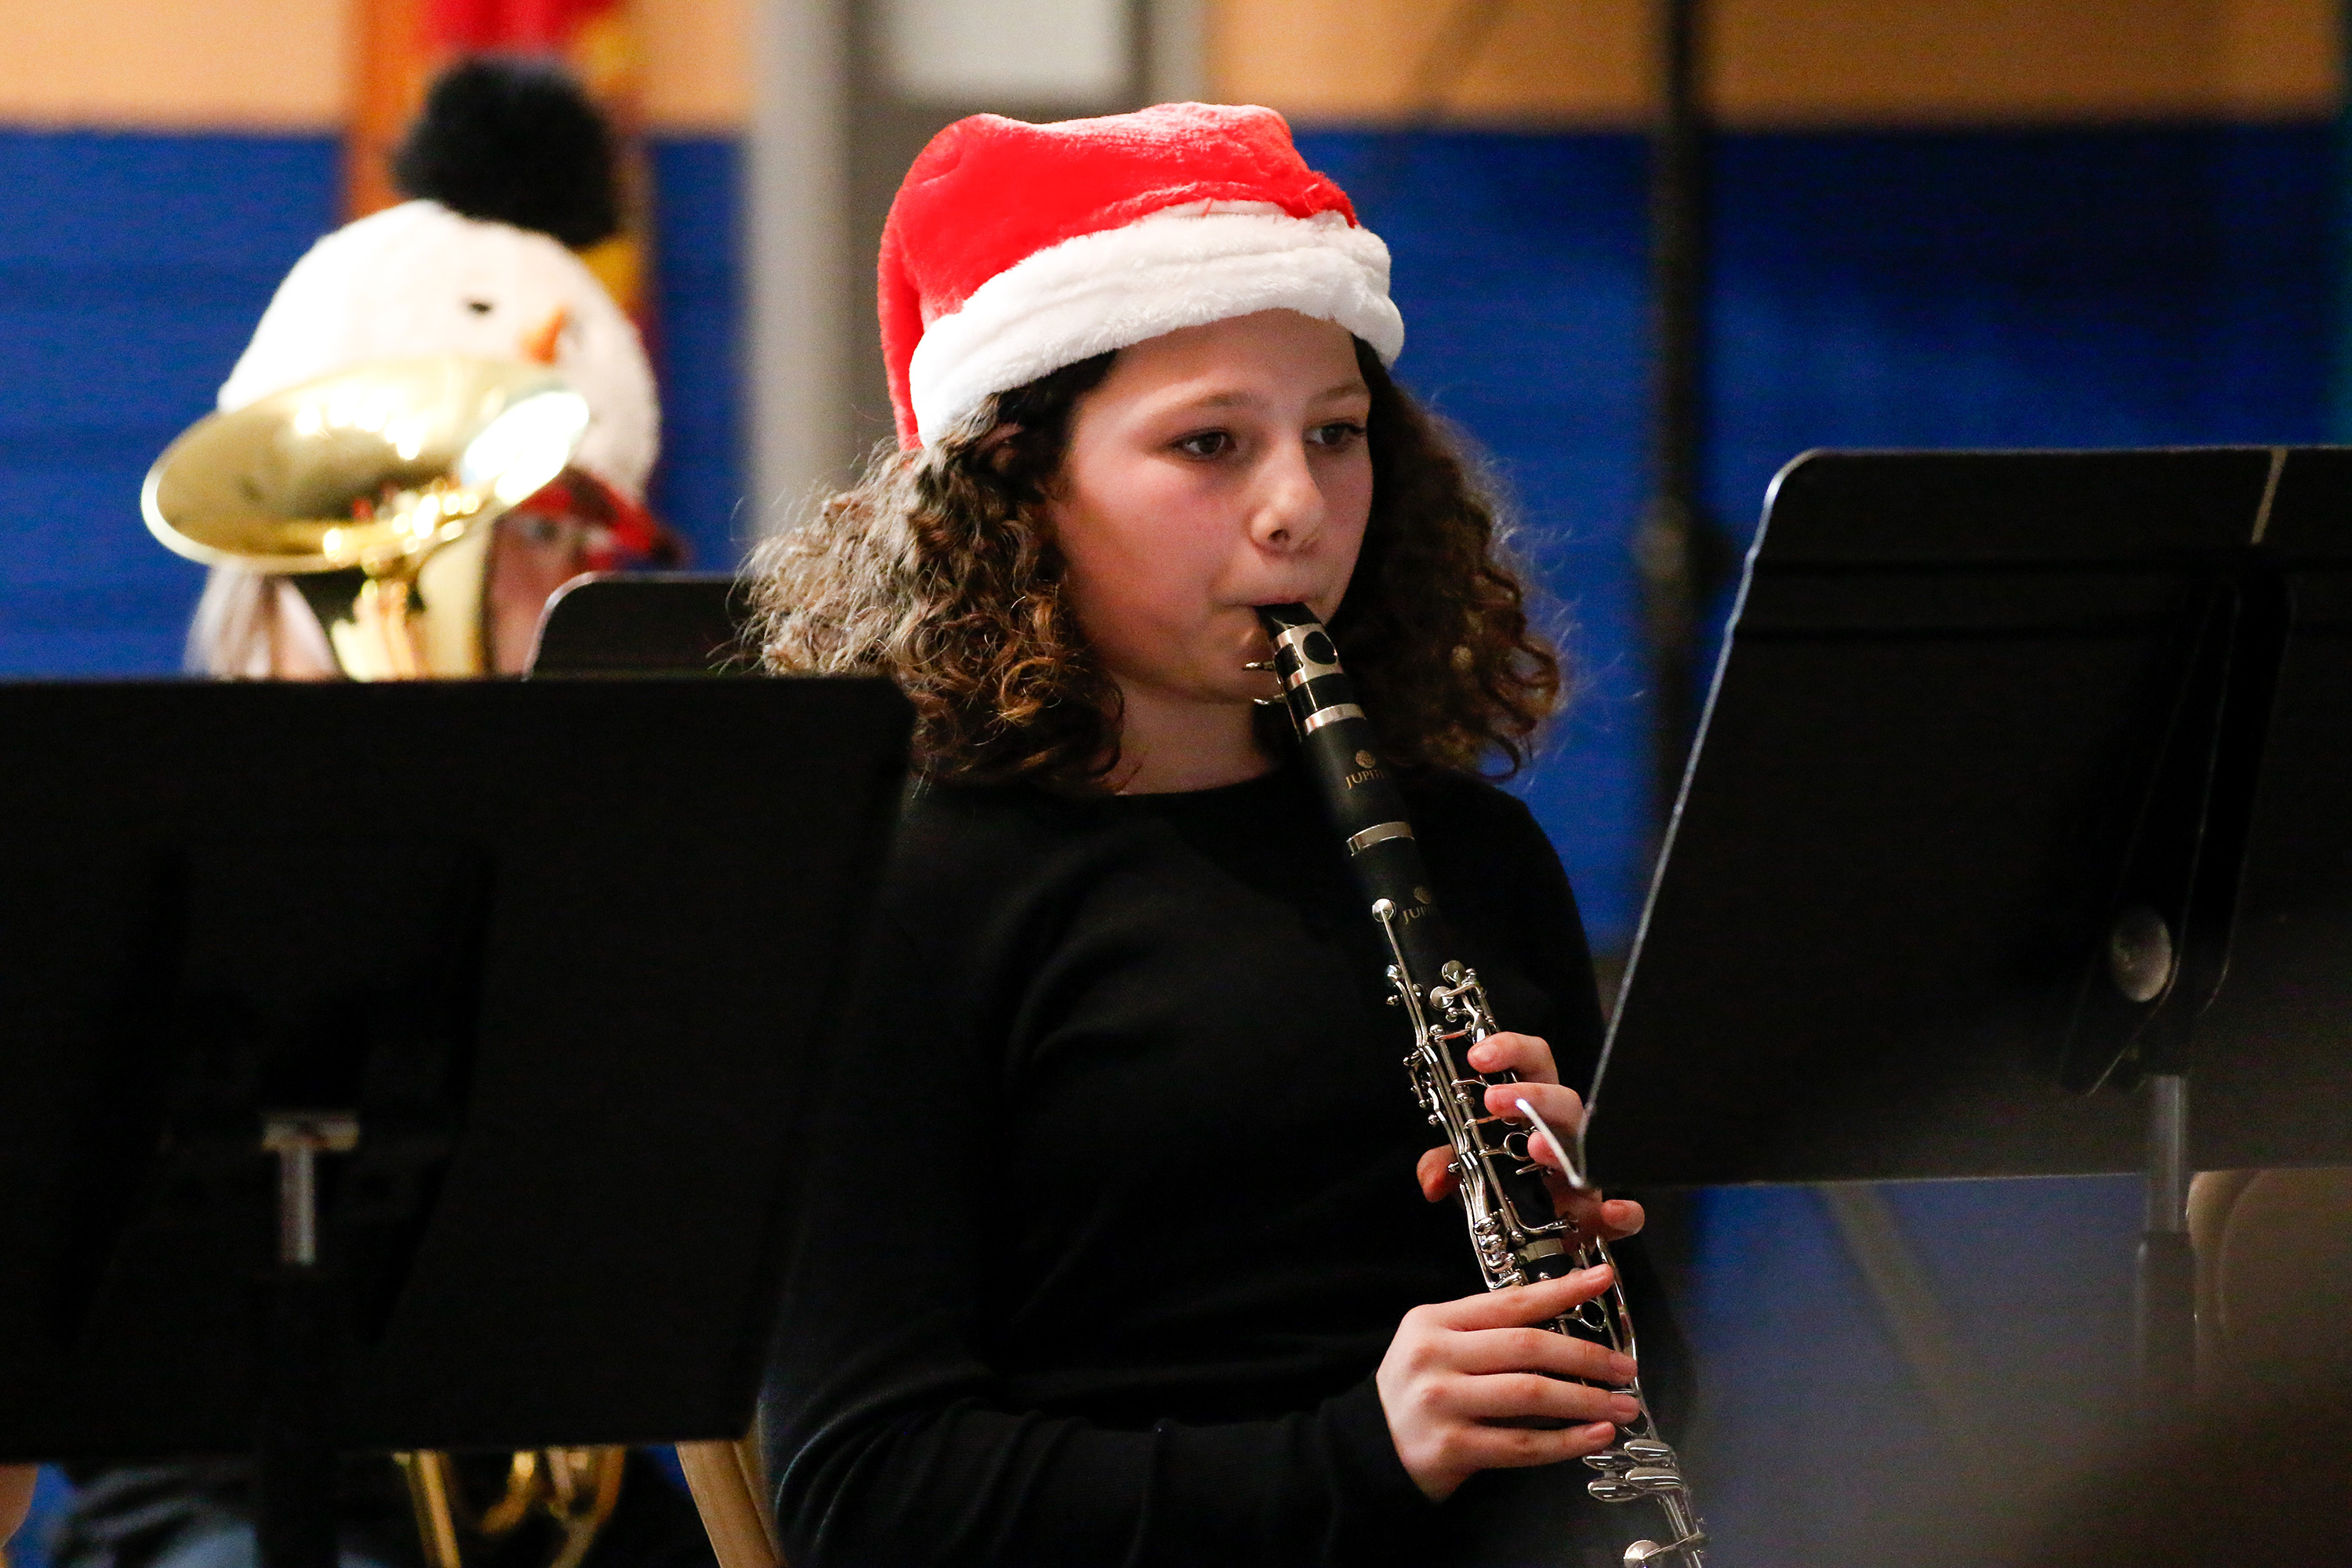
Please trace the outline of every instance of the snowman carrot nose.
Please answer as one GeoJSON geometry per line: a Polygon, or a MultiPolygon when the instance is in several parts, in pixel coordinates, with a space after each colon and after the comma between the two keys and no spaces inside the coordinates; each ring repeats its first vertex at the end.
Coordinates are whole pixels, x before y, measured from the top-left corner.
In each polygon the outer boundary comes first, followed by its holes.
{"type": "Polygon", "coordinates": [[[558,341],[568,319],[565,308],[559,304],[541,324],[524,334],[519,343],[523,358],[542,364],[551,364],[555,362],[558,341]]]}

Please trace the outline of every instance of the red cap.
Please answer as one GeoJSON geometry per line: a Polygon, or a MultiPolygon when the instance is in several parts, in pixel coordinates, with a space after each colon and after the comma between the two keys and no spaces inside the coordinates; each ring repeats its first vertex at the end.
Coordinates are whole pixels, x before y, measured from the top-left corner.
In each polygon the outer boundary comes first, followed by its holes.
{"type": "Polygon", "coordinates": [[[1036,125],[992,115],[971,116],[941,131],[912,164],[893,204],[881,243],[877,300],[883,349],[900,440],[909,447],[935,440],[987,399],[1072,363],[1185,327],[1282,307],[1340,323],[1391,360],[1402,343],[1402,322],[1388,296],[1388,251],[1357,223],[1346,193],[1300,158],[1280,115],[1263,108],[1181,103],[1120,115],[1036,125]]]}

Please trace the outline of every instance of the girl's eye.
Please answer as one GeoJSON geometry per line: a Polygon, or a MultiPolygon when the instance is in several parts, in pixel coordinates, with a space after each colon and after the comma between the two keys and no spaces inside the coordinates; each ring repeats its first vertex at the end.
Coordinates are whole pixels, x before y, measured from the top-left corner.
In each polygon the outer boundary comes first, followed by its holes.
{"type": "Polygon", "coordinates": [[[1311,444],[1333,450],[1340,449],[1364,437],[1367,432],[1364,424],[1352,421],[1337,421],[1314,427],[1307,434],[1311,444]]]}
{"type": "Polygon", "coordinates": [[[1231,434],[1221,430],[1212,430],[1183,437],[1174,443],[1175,447],[1188,457],[1208,458],[1218,457],[1230,450],[1234,445],[1231,434]]]}

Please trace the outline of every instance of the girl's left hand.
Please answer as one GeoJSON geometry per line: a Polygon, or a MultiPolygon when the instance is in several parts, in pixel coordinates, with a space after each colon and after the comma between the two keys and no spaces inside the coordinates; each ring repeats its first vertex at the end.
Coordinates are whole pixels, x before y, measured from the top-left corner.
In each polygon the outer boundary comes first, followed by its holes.
{"type": "MultiPolygon", "coordinates": [[[[1499,1031],[1469,1049],[1467,1065],[1482,1073],[1513,1070],[1520,1082],[1489,1087],[1485,1097],[1488,1112],[1523,1125],[1527,1121],[1515,1102],[1524,1097],[1547,1123],[1565,1138],[1571,1138],[1581,1124],[1584,1108],[1578,1093],[1561,1085],[1549,1045],[1538,1037],[1499,1031]]],[[[1583,1234],[1612,1241],[1637,1233],[1645,1222],[1642,1205],[1630,1200],[1605,1200],[1598,1189],[1571,1187],[1565,1176],[1565,1157],[1539,1132],[1530,1132],[1528,1142],[1533,1160],[1543,1166],[1556,1212],[1574,1219],[1583,1234]]],[[[1426,1151],[1418,1162],[1416,1173],[1425,1196],[1433,1203],[1453,1194],[1458,1183],[1449,1170],[1453,1151],[1443,1146],[1426,1151]]]]}

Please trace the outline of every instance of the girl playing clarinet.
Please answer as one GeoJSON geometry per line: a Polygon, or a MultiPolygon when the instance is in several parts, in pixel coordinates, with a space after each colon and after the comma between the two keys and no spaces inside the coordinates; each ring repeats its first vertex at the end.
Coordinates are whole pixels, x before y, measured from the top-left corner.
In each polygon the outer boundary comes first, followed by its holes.
{"type": "MultiPolygon", "coordinates": [[[[1130,115],[1038,126],[981,115],[943,131],[909,170],[882,241],[879,308],[901,443],[763,557],[769,661],[780,670],[886,673],[914,704],[918,771],[823,1135],[807,1152],[765,1426],[786,1557],[796,1566],[1579,1563],[1634,1527],[1585,1498],[1583,1466],[1633,1414],[1625,1357],[1537,1327],[1604,1289],[1606,1270],[1486,1293],[1402,1067],[1405,1027],[1383,1002],[1382,956],[1318,802],[1258,704],[1276,694],[1255,606],[1301,601],[1327,621],[1407,793],[1433,880],[1502,1016],[1531,1030],[1486,1039],[1472,1063],[1522,1075],[1490,1108],[1516,1119],[1521,1094],[1562,1134],[1578,1125],[1601,1023],[1579,914],[1555,854],[1524,806],[1478,775],[1521,763],[1561,684],[1487,504],[1441,433],[1388,375],[1404,337],[1383,248],[1268,110],[1172,104],[1130,115]]],[[[1609,1237],[1639,1229],[1639,1205],[1581,1196],[1577,1213],[1609,1237]]]]}

